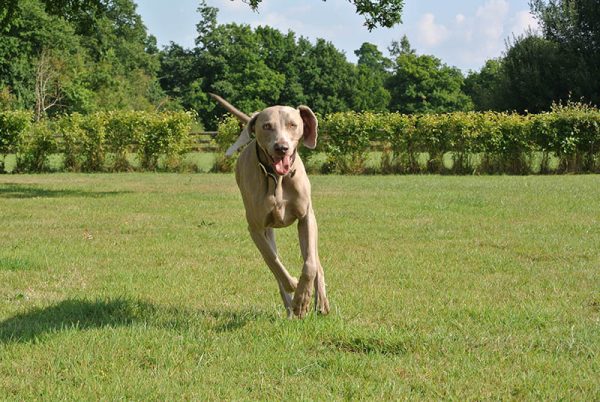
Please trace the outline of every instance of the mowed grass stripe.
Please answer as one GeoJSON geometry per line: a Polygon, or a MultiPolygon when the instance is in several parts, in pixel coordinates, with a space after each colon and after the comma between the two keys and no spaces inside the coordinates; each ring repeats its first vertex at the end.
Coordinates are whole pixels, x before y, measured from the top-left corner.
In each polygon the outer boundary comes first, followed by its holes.
{"type": "MultiPolygon", "coordinates": [[[[600,274],[600,176],[472,177],[410,176],[312,176],[313,196],[320,232],[320,254],[326,273],[332,311],[329,317],[310,316],[304,320],[286,321],[275,282],[247,234],[242,203],[232,175],[206,174],[56,174],[0,176],[0,399],[441,399],[600,399],[600,274]]],[[[302,266],[295,227],[277,231],[279,254],[290,271],[297,276],[302,266]]]]}

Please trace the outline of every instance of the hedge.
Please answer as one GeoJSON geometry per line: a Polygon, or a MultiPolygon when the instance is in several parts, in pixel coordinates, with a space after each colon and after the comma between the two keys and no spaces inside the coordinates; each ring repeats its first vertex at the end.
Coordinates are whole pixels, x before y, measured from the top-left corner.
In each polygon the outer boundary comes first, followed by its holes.
{"type": "MultiPolygon", "coordinates": [[[[113,171],[126,171],[132,169],[127,155],[136,154],[140,162],[140,168],[146,170],[157,170],[160,156],[165,158],[163,169],[176,169],[181,161],[181,155],[189,148],[191,128],[196,116],[189,112],[177,112],[155,113],[132,111],[100,112],[86,115],[76,113],[51,120],[45,120],[35,123],[31,122],[31,112],[0,112],[0,164],[9,152],[17,155],[17,172],[40,172],[48,170],[48,157],[52,154],[62,154],[64,169],[70,171],[80,171],[95,172],[108,170],[113,171]]],[[[5,171],[1,164],[0,172],[5,171]]]]}
{"type": "MultiPolygon", "coordinates": [[[[564,106],[555,105],[551,112],[535,115],[489,112],[461,112],[445,114],[405,115],[395,113],[348,112],[331,114],[320,118],[320,132],[317,153],[326,157],[322,171],[340,173],[452,173],[456,174],[493,173],[523,174],[557,172],[600,172],[600,110],[585,105],[570,103],[564,106]],[[378,156],[376,167],[371,161],[374,150],[378,156]]],[[[146,170],[175,170],[179,168],[182,154],[190,148],[190,131],[196,115],[188,112],[151,113],[130,111],[104,112],[87,115],[73,114],[32,124],[32,113],[20,111],[0,112],[0,172],[4,171],[3,164],[4,154],[17,154],[17,171],[36,172],[48,170],[48,159],[51,154],[62,154],[65,171],[126,171],[131,169],[131,154],[137,155],[140,168],[146,170]]],[[[219,134],[215,140],[219,149],[215,170],[231,170],[233,160],[222,157],[225,149],[234,142],[242,127],[234,118],[226,118],[219,123],[219,134]]],[[[309,160],[315,153],[301,150],[309,160]]]]}
{"type": "Polygon", "coordinates": [[[513,174],[546,173],[550,171],[549,160],[553,157],[557,162],[556,172],[600,172],[600,110],[579,103],[565,106],[555,106],[551,112],[534,115],[525,115],[491,112],[460,112],[447,114],[405,115],[394,113],[363,113],[349,112],[332,114],[320,119],[320,148],[327,156],[327,169],[337,173],[362,173],[367,171],[366,161],[369,154],[375,148],[382,152],[380,165],[377,171],[384,173],[507,173],[513,174]],[[532,168],[535,156],[541,160],[537,172],[532,168]]]}

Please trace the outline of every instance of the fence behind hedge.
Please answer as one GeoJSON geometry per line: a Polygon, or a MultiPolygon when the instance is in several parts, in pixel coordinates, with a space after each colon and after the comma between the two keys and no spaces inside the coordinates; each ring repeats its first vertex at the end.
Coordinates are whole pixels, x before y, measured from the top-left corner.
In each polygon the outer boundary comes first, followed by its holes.
{"type": "MultiPolygon", "coordinates": [[[[570,104],[565,106],[555,106],[552,112],[534,115],[523,115],[491,112],[479,113],[474,112],[431,115],[405,115],[394,113],[336,113],[320,118],[320,133],[318,151],[326,155],[323,171],[341,173],[363,173],[369,171],[384,173],[506,173],[517,174],[559,172],[600,172],[600,110],[579,104],[570,104]],[[368,163],[375,150],[378,156],[378,166],[368,163]]],[[[0,112],[0,173],[4,154],[17,154],[17,171],[38,172],[48,170],[48,155],[59,153],[63,156],[64,169],[70,171],[131,170],[130,155],[137,155],[139,169],[155,170],[162,159],[161,168],[168,170],[179,169],[182,154],[193,147],[191,129],[195,116],[188,112],[151,113],[126,111],[97,113],[89,115],[71,114],[58,119],[33,123],[31,113],[19,111],[0,112]]],[[[220,122],[215,147],[217,151],[216,170],[230,170],[233,161],[222,156],[225,149],[234,142],[240,130],[239,124],[233,117],[220,122]]],[[[315,153],[302,151],[309,158],[315,153]]]]}

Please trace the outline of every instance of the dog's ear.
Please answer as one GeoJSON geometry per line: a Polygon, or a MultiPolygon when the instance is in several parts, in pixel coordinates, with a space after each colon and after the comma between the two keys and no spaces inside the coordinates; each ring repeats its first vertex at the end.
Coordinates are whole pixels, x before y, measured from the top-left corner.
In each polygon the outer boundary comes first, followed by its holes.
{"type": "Polygon", "coordinates": [[[318,127],[318,123],[317,119],[315,115],[309,107],[301,105],[298,108],[301,117],[303,121],[303,141],[305,146],[310,149],[314,149],[317,145],[318,127]]]}
{"type": "Polygon", "coordinates": [[[255,126],[259,114],[260,113],[256,112],[251,117],[246,126],[245,131],[250,134],[254,134],[255,126]]]}

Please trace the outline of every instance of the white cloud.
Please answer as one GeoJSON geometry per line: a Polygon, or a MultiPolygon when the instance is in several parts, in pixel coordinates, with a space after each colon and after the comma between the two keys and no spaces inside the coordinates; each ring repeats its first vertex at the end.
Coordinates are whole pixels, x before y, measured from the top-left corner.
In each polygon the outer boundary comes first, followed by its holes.
{"type": "Polygon", "coordinates": [[[488,44],[492,42],[497,43],[498,39],[501,39],[505,33],[504,28],[505,23],[509,10],[509,5],[507,1],[503,0],[491,0],[478,8],[475,15],[475,30],[482,35],[483,35],[488,44]]]}
{"type": "Polygon", "coordinates": [[[457,14],[455,17],[455,22],[460,25],[460,24],[464,23],[464,22],[466,18],[463,14],[457,14]]]}
{"type": "Polygon", "coordinates": [[[436,24],[434,15],[430,13],[425,13],[419,21],[417,26],[418,34],[418,40],[427,46],[434,46],[438,45],[447,39],[449,31],[444,25],[436,24]]]}
{"type": "Polygon", "coordinates": [[[539,30],[539,24],[536,18],[527,10],[523,10],[516,13],[512,20],[510,31],[515,35],[519,35],[528,31],[531,30],[535,32],[539,30]]]}

